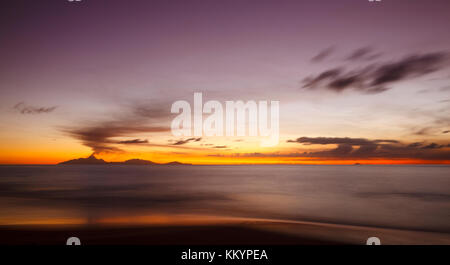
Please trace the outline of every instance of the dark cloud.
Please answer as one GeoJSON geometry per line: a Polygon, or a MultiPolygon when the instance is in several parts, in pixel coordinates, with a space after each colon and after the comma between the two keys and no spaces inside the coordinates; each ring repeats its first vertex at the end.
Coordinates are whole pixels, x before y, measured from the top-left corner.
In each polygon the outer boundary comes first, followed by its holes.
{"type": "Polygon", "coordinates": [[[182,145],[186,144],[190,142],[198,142],[202,140],[201,136],[200,138],[190,138],[183,140],[179,140],[172,144],[173,145],[182,145]]]}
{"type": "Polygon", "coordinates": [[[215,146],[211,148],[222,149],[227,148],[227,146],[223,145],[219,146],[215,146]]]}
{"type": "MultiPolygon", "coordinates": [[[[384,139],[370,140],[363,138],[352,138],[344,137],[346,138],[332,137],[301,137],[294,140],[288,140],[288,142],[293,143],[300,143],[308,145],[314,144],[321,145],[328,145],[333,144],[338,146],[333,149],[329,150],[314,152],[314,156],[329,157],[339,157],[352,155],[353,156],[366,156],[374,153],[380,145],[385,144],[395,144],[399,142],[395,140],[384,139]]],[[[306,154],[310,155],[313,153],[308,153],[306,154]]]]}
{"type": "Polygon", "coordinates": [[[286,142],[291,143],[316,144],[324,145],[331,144],[357,145],[361,146],[364,145],[371,145],[383,143],[398,143],[398,141],[396,140],[382,139],[373,140],[369,140],[364,138],[352,138],[344,137],[346,138],[332,137],[314,137],[316,138],[308,137],[301,137],[294,140],[289,140],[286,142]]]}
{"type": "Polygon", "coordinates": [[[409,148],[413,148],[430,149],[438,149],[442,148],[449,147],[449,145],[439,144],[432,142],[434,143],[427,144],[423,142],[414,142],[416,143],[412,143],[406,146],[409,148]]]}
{"type": "Polygon", "coordinates": [[[309,88],[314,88],[324,81],[328,80],[332,80],[338,78],[342,71],[343,70],[339,68],[335,68],[326,71],[313,78],[314,77],[309,77],[303,80],[304,84],[304,86],[302,87],[309,88]]]}
{"type": "Polygon", "coordinates": [[[148,140],[134,139],[130,140],[126,140],[120,141],[117,143],[124,144],[143,144],[148,143],[148,140]]]}
{"type": "Polygon", "coordinates": [[[441,132],[444,134],[446,134],[450,132],[450,130],[446,130],[446,131],[441,132]]]}
{"type": "Polygon", "coordinates": [[[128,121],[122,123],[122,121],[118,121],[114,122],[107,122],[91,126],[87,126],[80,128],[72,129],[65,131],[74,138],[81,140],[84,145],[90,147],[95,154],[106,152],[122,152],[123,150],[113,145],[115,144],[125,144],[128,142],[115,140],[112,138],[119,137],[127,137],[131,135],[143,133],[165,132],[169,130],[168,128],[159,126],[147,126],[128,121]]]}
{"type": "Polygon", "coordinates": [[[374,73],[374,78],[372,82],[372,86],[384,85],[384,84],[401,80],[409,76],[421,76],[435,71],[439,69],[439,64],[443,62],[447,55],[443,53],[429,53],[431,54],[419,55],[414,55],[406,58],[397,62],[392,63],[383,65],[378,68],[374,73]]]}
{"type": "Polygon", "coordinates": [[[444,144],[417,142],[406,144],[400,142],[400,141],[388,139],[377,139],[373,140],[362,138],[352,138],[346,137],[342,138],[336,137],[301,137],[294,140],[288,140],[289,143],[300,143],[304,145],[309,145],[313,144],[322,145],[338,145],[335,148],[322,151],[315,151],[299,153],[294,153],[288,156],[309,157],[334,158],[351,158],[355,159],[360,158],[404,158],[427,159],[450,160],[450,151],[446,150],[446,148],[450,147],[450,144],[444,144]]]}
{"type": "MultiPolygon", "coordinates": [[[[348,71],[344,71],[344,67],[339,67],[328,70],[321,73],[316,76],[305,78],[303,81],[303,88],[313,89],[322,88],[338,92],[348,89],[353,89],[365,93],[379,93],[391,89],[390,85],[400,81],[406,80],[411,78],[423,76],[441,69],[448,57],[447,53],[439,52],[420,55],[412,55],[397,61],[393,62],[369,65],[359,69],[348,71]]],[[[368,52],[366,51],[361,51],[355,55],[357,57],[368,52]]]]}
{"type": "Polygon", "coordinates": [[[312,58],[311,59],[312,62],[319,62],[323,60],[334,52],[334,47],[330,47],[328,48],[323,50],[316,55],[312,58]]]}
{"type": "Polygon", "coordinates": [[[54,111],[57,107],[58,106],[46,107],[39,107],[27,105],[23,102],[17,103],[14,107],[15,110],[22,114],[36,114],[49,113],[54,111]]]}
{"type": "Polygon", "coordinates": [[[436,149],[448,147],[448,145],[446,146],[447,145],[442,145],[435,143],[431,143],[422,147],[424,149],[436,149]]]}
{"type": "Polygon", "coordinates": [[[153,107],[154,113],[151,113],[152,108],[139,105],[135,105],[127,109],[122,110],[120,115],[116,116],[110,120],[98,122],[85,122],[76,127],[61,129],[66,133],[72,137],[81,141],[83,145],[90,147],[95,154],[107,152],[124,152],[118,145],[129,144],[135,144],[150,145],[147,140],[134,139],[130,140],[118,140],[113,138],[133,137],[137,134],[149,133],[166,132],[170,130],[165,121],[171,116],[168,110],[153,107]]]}
{"type": "Polygon", "coordinates": [[[415,142],[410,144],[406,147],[412,148],[416,148],[420,147],[425,143],[421,142],[415,142]]]}

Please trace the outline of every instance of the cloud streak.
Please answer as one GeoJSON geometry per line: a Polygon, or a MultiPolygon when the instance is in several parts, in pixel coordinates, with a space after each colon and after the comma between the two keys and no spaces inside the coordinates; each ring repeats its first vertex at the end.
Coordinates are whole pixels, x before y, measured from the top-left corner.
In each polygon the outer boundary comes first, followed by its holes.
{"type": "Polygon", "coordinates": [[[346,60],[351,61],[357,61],[372,60],[380,56],[382,54],[378,53],[375,53],[373,48],[371,47],[364,47],[357,49],[350,54],[346,59],[346,60]]]}
{"type": "Polygon", "coordinates": [[[334,51],[335,50],[334,47],[330,47],[323,50],[316,55],[312,58],[311,59],[312,62],[320,62],[322,61],[331,55],[334,51]]]}
{"type": "MultiPolygon", "coordinates": [[[[439,70],[444,67],[444,63],[448,58],[448,54],[441,52],[411,55],[402,59],[392,62],[387,62],[368,65],[358,69],[347,71],[344,66],[332,68],[317,75],[308,77],[303,80],[303,88],[314,90],[323,88],[332,91],[339,92],[350,89],[369,94],[378,93],[391,89],[393,84],[401,81],[423,76],[439,70]]],[[[358,60],[367,56],[371,50],[359,49],[349,56],[349,60],[358,60]]]]}
{"type": "Polygon", "coordinates": [[[396,140],[382,139],[373,140],[369,140],[364,138],[352,138],[344,137],[346,138],[330,137],[314,137],[316,138],[308,137],[301,137],[294,140],[289,140],[286,142],[290,143],[297,142],[295,143],[312,144],[318,144],[322,145],[333,144],[340,144],[357,145],[361,146],[362,145],[370,145],[382,143],[398,143],[398,141],[396,140]]]}
{"type": "Polygon", "coordinates": [[[22,114],[41,114],[53,112],[57,107],[58,106],[44,107],[40,107],[28,105],[23,102],[20,102],[13,107],[13,108],[17,111],[22,114]]]}
{"type": "Polygon", "coordinates": [[[373,140],[362,138],[351,138],[347,137],[343,138],[335,137],[300,137],[294,140],[288,140],[287,143],[299,143],[305,145],[338,145],[335,148],[321,151],[312,151],[300,153],[297,153],[298,156],[309,157],[332,158],[404,158],[427,159],[450,160],[450,151],[445,148],[450,147],[450,144],[441,144],[433,143],[427,144],[423,142],[418,142],[407,144],[401,143],[400,141],[389,139],[377,139],[373,140]]]}
{"type": "Polygon", "coordinates": [[[133,139],[131,140],[126,140],[120,141],[117,143],[122,144],[147,144],[148,142],[148,140],[144,139],[146,140],[137,139],[133,139]]]}
{"type": "Polygon", "coordinates": [[[200,138],[189,138],[185,140],[179,140],[172,144],[173,145],[182,145],[186,144],[190,142],[198,142],[202,140],[201,136],[200,138]]]}

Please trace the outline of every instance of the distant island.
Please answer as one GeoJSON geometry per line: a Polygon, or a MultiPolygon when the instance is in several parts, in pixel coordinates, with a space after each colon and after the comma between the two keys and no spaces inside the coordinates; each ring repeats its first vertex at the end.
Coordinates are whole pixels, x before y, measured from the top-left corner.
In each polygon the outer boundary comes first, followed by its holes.
{"type": "Polygon", "coordinates": [[[100,159],[96,158],[94,154],[93,154],[86,158],[82,158],[74,159],[58,163],[60,165],[192,165],[190,164],[186,164],[179,162],[175,161],[167,163],[156,163],[151,161],[139,159],[132,159],[121,162],[108,162],[102,159],[100,159]]]}

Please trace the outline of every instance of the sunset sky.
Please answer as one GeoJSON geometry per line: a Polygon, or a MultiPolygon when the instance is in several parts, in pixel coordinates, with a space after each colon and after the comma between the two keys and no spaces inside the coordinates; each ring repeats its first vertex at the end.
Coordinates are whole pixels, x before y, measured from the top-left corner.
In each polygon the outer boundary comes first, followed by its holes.
{"type": "Polygon", "coordinates": [[[197,164],[289,163],[323,164],[384,163],[450,163],[450,0],[405,0],[370,2],[366,0],[314,1],[195,1],[164,1],[84,0],[80,2],[54,1],[7,1],[0,10],[0,164],[51,164],[94,154],[108,161],[120,161],[137,158],[161,162],[178,161],[197,164]],[[205,100],[269,100],[280,100],[280,141],[276,147],[260,148],[258,137],[202,137],[196,140],[171,135],[170,124],[175,115],[170,113],[171,104],[178,100],[193,101],[194,92],[202,92],[205,100]]]}

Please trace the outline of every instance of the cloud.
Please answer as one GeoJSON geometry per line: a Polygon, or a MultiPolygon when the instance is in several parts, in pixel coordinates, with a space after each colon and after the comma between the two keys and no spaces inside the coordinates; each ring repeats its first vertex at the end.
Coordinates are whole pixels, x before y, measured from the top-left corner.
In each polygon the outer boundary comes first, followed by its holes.
{"type": "Polygon", "coordinates": [[[46,107],[40,107],[27,105],[23,102],[19,102],[21,103],[16,104],[13,108],[17,111],[22,114],[36,114],[49,113],[54,111],[57,107],[58,106],[46,107]]]}
{"type": "Polygon", "coordinates": [[[319,62],[323,60],[333,53],[335,49],[333,48],[335,47],[330,47],[323,50],[316,55],[312,58],[311,59],[312,62],[319,62]]]}
{"type": "Polygon", "coordinates": [[[422,147],[422,149],[436,149],[448,147],[448,145],[442,145],[435,143],[431,143],[427,145],[422,147]]]}
{"type": "Polygon", "coordinates": [[[123,152],[123,150],[113,145],[115,144],[129,144],[133,142],[113,140],[116,137],[129,137],[130,135],[144,133],[164,132],[169,130],[168,128],[159,126],[146,126],[135,123],[131,121],[116,121],[114,122],[106,122],[90,126],[86,126],[81,128],[71,129],[66,131],[68,134],[77,139],[81,140],[84,145],[90,147],[94,153],[113,152],[123,152]]]}
{"type": "Polygon", "coordinates": [[[336,79],[336,78],[340,76],[342,69],[338,68],[334,68],[323,72],[317,76],[313,78],[311,77],[306,78],[303,80],[304,86],[302,87],[307,88],[314,88],[323,82],[323,81],[336,79]]]}
{"type": "Polygon", "coordinates": [[[372,140],[363,138],[352,138],[346,137],[342,138],[336,137],[300,137],[294,140],[288,140],[287,143],[299,143],[305,145],[337,145],[335,148],[326,150],[304,152],[302,153],[297,152],[292,156],[305,157],[334,158],[351,158],[355,159],[362,158],[404,158],[427,159],[450,160],[450,151],[445,149],[450,147],[450,144],[445,144],[417,142],[406,144],[397,140],[387,139],[376,139],[372,140]]]}
{"type": "Polygon", "coordinates": [[[344,137],[346,138],[330,137],[314,137],[316,138],[308,137],[301,137],[294,140],[289,140],[286,142],[291,143],[316,144],[324,145],[331,144],[360,145],[358,146],[364,145],[370,145],[384,143],[398,143],[398,141],[396,140],[379,139],[375,140],[370,140],[363,138],[352,138],[344,137]]]}
{"type": "Polygon", "coordinates": [[[420,147],[425,143],[421,142],[415,142],[410,144],[406,147],[412,148],[416,148],[420,147]]]}
{"type": "Polygon", "coordinates": [[[229,148],[227,146],[223,145],[219,146],[217,146],[211,147],[216,149],[220,149],[229,148]]]}
{"type": "Polygon", "coordinates": [[[148,140],[134,139],[132,140],[127,140],[117,142],[120,144],[143,144],[148,143],[148,140]]]}
{"type": "MultiPolygon", "coordinates": [[[[332,91],[339,92],[344,90],[351,89],[364,93],[379,93],[391,89],[391,85],[397,82],[426,75],[439,70],[443,68],[443,64],[448,58],[448,54],[441,52],[416,55],[411,55],[395,62],[386,62],[379,64],[368,65],[359,69],[345,71],[345,67],[338,67],[327,70],[315,76],[306,77],[303,81],[303,88],[312,89],[324,88],[332,91]]],[[[353,55],[358,58],[367,53],[367,51],[362,51],[353,55]]]]}
{"type": "Polygon", "coordinates": [[[189,138],[185,140],[179,140],[172,144],[173,145],[183,145],[193,141],[196,142],[202,141],[200,140],[203,138],[199,137],[201,138],[189,138]]]}
{"type": "Polygon", "coordinates": [[[374,49],[371,47],[364,47],[357,49],[350,54],[346,59],[346,60],[351,61],[372,60],[380,56],[380,53],[374,53],[374,49]]]}
{"type": "Polygon", "coordinates": [[[301,137],[294,140],[289,140],[286,142],[293,143],[300,143],[308,145],[314,144],[321,145],[328,145],[333,144],[338,146],[334,149],[323,151],[315,152],[314,155],[318,156],[322,156],[337,157],[350,155],[355,156],[366,156],[374,153],[380,145],[385,144],[395,144],[400,143],[396,140],[384,139],[369,140],[364,138],[352,138],[344,137],[346,138],[332,137],[301,137]],[[358,146],[360,148],[355,149],[354,146],[358,146]]]}
{"type": "Polygon", "coordinates": [[[429,135],[431,130],[434,128],[430,127],[425,127],[423,128],[422,128],[418,130],[413,133],[415,135],[429,135]]]}
{"type": "Polygon", "coordinates": [[[130,144],[153,145],[146,140],[142,140],[137,138],[130,140],[119,140],[114,138],[121,138],[125,137],[130,138],[138,134],[149,133],[166,132],[170,130],[168,126],[160,124],[167,124],[162,122],[169,118],[170,114],[167,110],[154,107],[152,112],[152,107],[144,107],[140,105],[135,105],[121,111],[119,115],[114,116],[110,120],[98,122],[90,122],[92,121],[82,122],[79,126],[68,128],[63,128],[62,131],[72,137],[81,141],[83,145],[90,147],[95,154],[101,153],[120,152],[125,152],[118,145],[130,144]]]}
{"type": "Polygon", "coordinates": [[[376,69],[374,73],[374,78],[372,81],[372,85],[376,86],[385,84],[391,82],[398,81],[410,76],[420,76],[439,70],[439,64],[443,62],[447,55],[443,53],[429,53],[431,54],[420,55],[416,55],[410,56],[400,61],[383,65],[376,69]]]}

